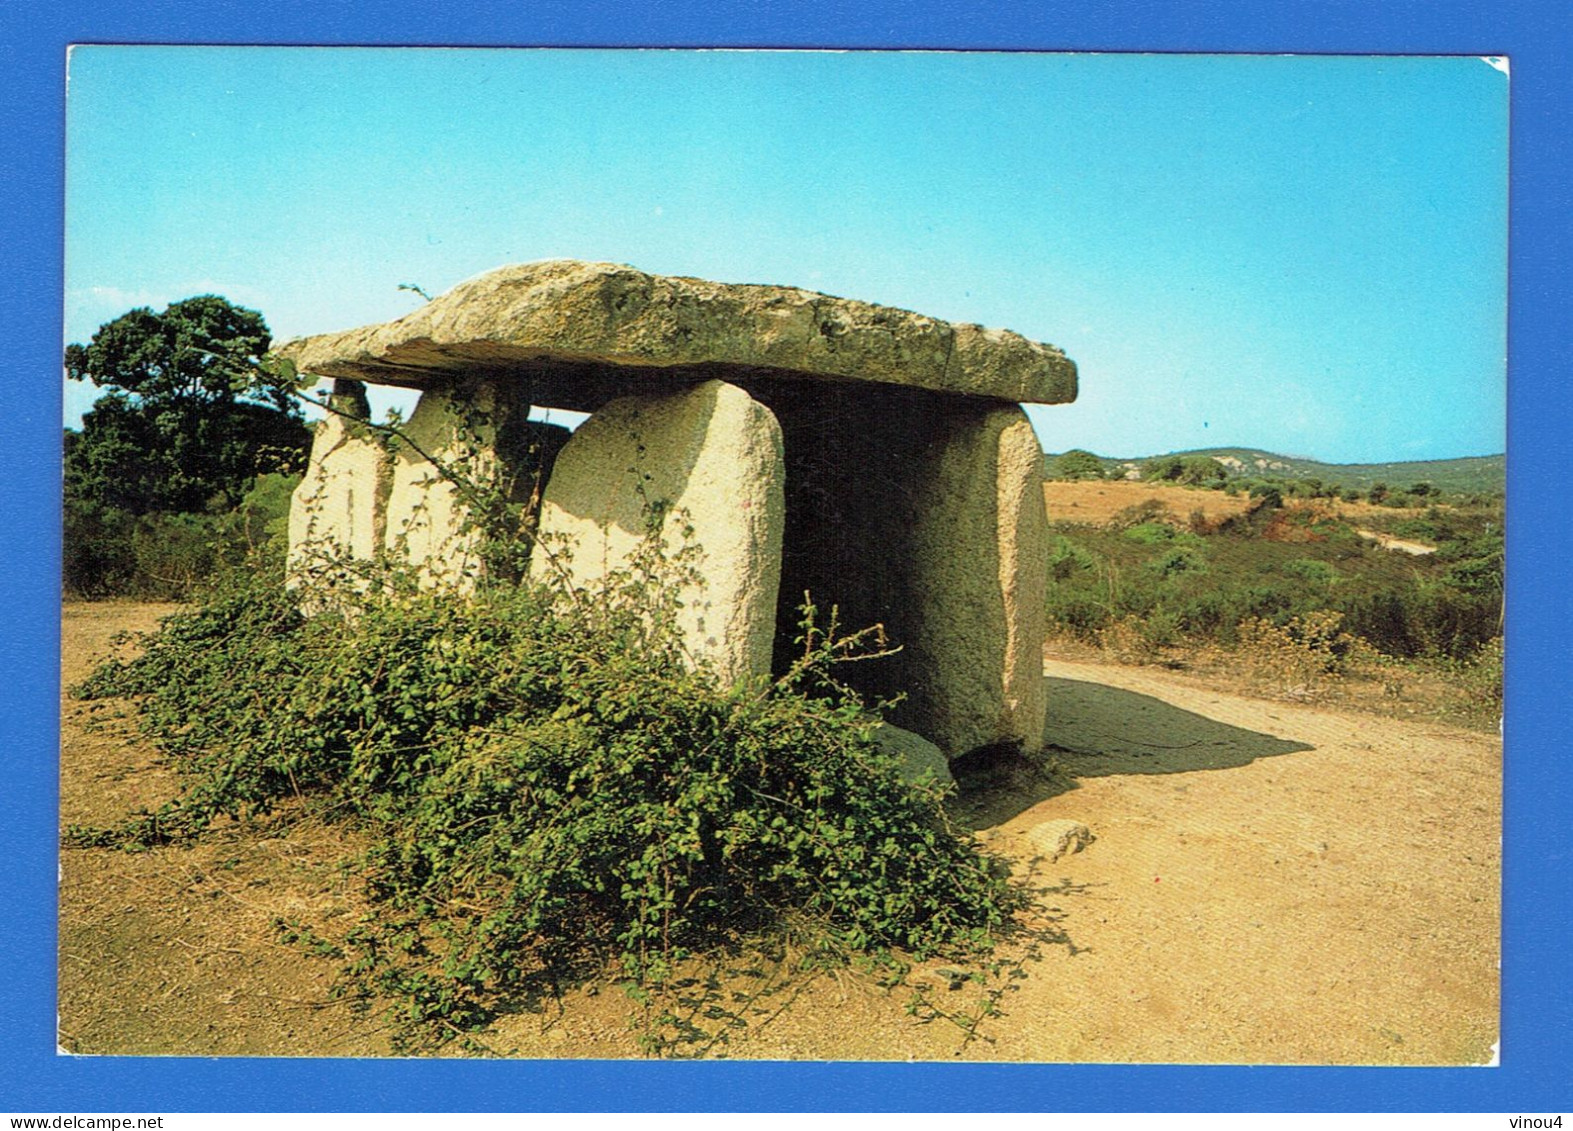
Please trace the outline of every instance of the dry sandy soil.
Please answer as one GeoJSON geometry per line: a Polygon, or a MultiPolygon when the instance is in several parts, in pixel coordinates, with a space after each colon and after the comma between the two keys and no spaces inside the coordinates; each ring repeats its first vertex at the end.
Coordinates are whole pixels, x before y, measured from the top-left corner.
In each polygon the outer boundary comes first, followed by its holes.
{"type": "MultiPolygon", "coordinates": [[[[1069,778],[1056,784],[1022,773],[971,776],[957,811],[991,850],[1008,856],[1038,894],[1029,934],[1008,945],[999,974],[977,985],[929,965],[893,991],[851,971],[785,980],[765,963],[705,970],[676,997],[700,1027],[668,1031],[671,1055],[830,1059],[1396,1064],[1468,1064],[1489,1060],[1498,1029],[1501,744],[1495,737],[1429,724],[1242,697],[1175,673],[1050,660],[1051,734],[1069,778]],[[1097,840],[1053,863],[1034,858],[1026,831],[1054,817],[1085,822],[1097,840]]],[[[364,912],[354,878],[338,865],[354,840],[314,819],[284,814],[258,829],[219,828],[194,847],[130,854],[106,850],[65,850],[61,878],[60,1043],[73,1053],[225,1055],[384,1055],[392,1049],[387,1023],[329,996],[335,967],[279,940],[274,917],[340,930],[364,912]]],[[[122,705],[63,700],[62,820],[101,823],[171,796],[177,781],[132,735],[122,705]]],[[[494,1052],[533,1057],[628,1057],[642,1054],[626,1000],[617,990],[588,987],[539,1012],[509,1015],[483,1041],[494,1052]]],[[[81,679],[122,628],[148,628],[165,609],[142,605],[67,605],[64,616],[66,681],[81,679]]]]}

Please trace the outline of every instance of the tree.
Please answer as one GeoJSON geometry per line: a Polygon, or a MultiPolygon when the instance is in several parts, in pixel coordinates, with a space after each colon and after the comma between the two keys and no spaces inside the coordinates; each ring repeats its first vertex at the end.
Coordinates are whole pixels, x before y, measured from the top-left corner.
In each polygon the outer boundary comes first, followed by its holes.
{"type": "Polygon", "coordinates": [[[1256,483],[1249,489],[1249,498],[1260,500],[1254,509],[1261,510],[1269,510],[1281,508],[1283,504],[1283,496],[1279,487],[1268,483],[1256,483]]]}
{"type": "Polygon", "coordinates": [[[1105,477],[1102,461],[1095,455],[1087,451],[1079,449],[1072,449],[1058,456],[1054,461],[1052,477],[1061,480],[1101,479],[1105,477]]]}
{"type": "Polygon", "coordinates": [[[1184,470],[1184,462],[1180,456],[1168,455],[1147,460],[1141,467],[1141,478],[1146,481],[1174,481],[1179,479],[1184,470]]]}
{"type": "Polygon", "coordinates": [[[283,394],[259,385],[255,375],[272,339],[260,313],[236,306],[220,296],[204,295],[170,304],[161,315],[139,307],[101,327],[88,346],[68,345],[64,359],[69,377],[88,380],[154,401],[173,402],[196,400],[214,403],[232,401],[236,393],[251,392],[287,412],[291,405],[283,394]]]}
{"type": "Polygon", "coordinates": [[[1167,481],[1196,486],[1221,484],[1228,478],[1228,470],[1222,463],[1212,457],[1199,455],[1190,456],[1168,455],[1147,461],[1142,468],[1142,479],[1150,481],[1167,481]]]}
{"type": "Polygon", "coordinates": [[[1183,460],[1179,478],[1182,483],[1192,485],[1209,485],[1220,484],[1228,478],[1228,469],[1217,459],[1205,456],[1193,456],[1183,460]]]}
{"type": "Polygon", "coordinates": [[[190,512],[234,506],[258,473],[299,470],[309,446],[309,433],[287,391],[263,379],[261,364],[271,339],[261,314],[208,294],[170,304],[162,313],[139,307],[102,326],[88,345],[72,344],[65,351],[65,371],[72,380],[89,380],[109,390],[84,417],[81,434],[67,437],[66,494],[69,506],[105,506],[137,515],[153,512],[190,512]]]}

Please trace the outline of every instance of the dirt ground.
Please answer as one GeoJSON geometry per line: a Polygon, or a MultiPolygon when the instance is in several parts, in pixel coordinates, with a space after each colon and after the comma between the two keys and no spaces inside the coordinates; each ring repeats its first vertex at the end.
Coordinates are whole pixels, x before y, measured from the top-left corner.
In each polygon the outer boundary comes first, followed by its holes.
{"type": "Polygon", "coordinates": [[[1425,543],[1388,536],[1376,531],[1360,529],[1355,532],[1361,537],[1377,543],[1384,548],[1417,556],[1429,555],[1437,552],[1437,547],[1425,543]]]}
{"type": "MultiPolygon", "coordinates": [[[[892,991],[851,970],[786,980],[766,964],[700,970],[676,1001],[699,1024],[669,1031],[671,1055],[814,1059],[1393,1064],[1469,1064],[1489,1060],[1498,1030],[1501,743],[1494,737],[1439,725],[1228,694],[1184,673],[1049,660],[1050,734],[1070,778],[1057,784],[1022,774],[972,775],[957,810],[992,850],[1010,857],[1038,895],[1028,934],[1007,946],[997,975],[975,984],[931,963],[892,991]],[[1086,849],[1051,863],[1034,857],[1027,830],[1055,817],[1085,822],[1097,837],[1086,849]]],[[[358,846],[340,830],[286,811],[259,827],[217,829],[196,846],[131,854],[108,850],[63,851],[60,891],[60,1045],[71,1053],[376,1056],[392,1052],[390,1023],[330,996],[335,966],[280,940],[276,919],[333,932],[366,912],[343,858],[358,846]]],[[[132,734],[122,705],[63,700],[62,822],[103,823],[171,796],[177,781],[132,734]]],[[[506,1016],[483,1040],[486,1050],[528,1057],[635,1057],[642,1052],[627,1000],[614,988],[586,987],[543,1010],[506,1016]]],[[[150,627],[167,607],[68,604],[64,616],[66,683],[83,678],[121,629],[150,627]]]]}

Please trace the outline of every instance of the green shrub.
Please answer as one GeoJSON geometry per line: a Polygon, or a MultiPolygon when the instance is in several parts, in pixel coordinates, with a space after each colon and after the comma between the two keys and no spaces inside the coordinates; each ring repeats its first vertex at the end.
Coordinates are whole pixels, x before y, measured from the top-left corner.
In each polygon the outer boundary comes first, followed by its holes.
{"type": "Polygon", "coordinates": [[[1105,478],[1103,464],[1096,455],[1081,449],[1072,449],[1056,457],[1051,467],[1051,478],[1069,481],[1089,479],[1098,480],[1105,478]]]}
{"type": "Polygon", "coordinates": [[[1442,543],[1459,537],[1459,533],[1455,527],[1450,516],[1437,507],[1431,506],[1421,516],[1400,520],[1392,525],[1391,532],[1399,536],[1434,543],[1442,543]]]}
{"type": "Polygon", "coordinates": [[[213,573],[223,556],[222,525],[217,516],[183,513],[153,514],[140,516],[132,533],[132,548],[137,570],[137,585],[143,593],[173,600],[183,599],[201,581],[213,573]]]}
{"type": "Polygon", "coordinates": [[[1177,543],[1193,547],[1201,545],[1198,536],[1189,531],[1182,531],[1166,523],[1149,521],[1132,526],[1123,531],[1123,535],[1128,539],[1143,545],[1160,545],[1177,543]]]}
{"type": "Polygon", "coordinates": [[[1505,541],[1499,528],[1476,534],[1460,533],[1438,546],[1437,556],[1440,561],[1449,563],[1444,579],[1447,584],[1465,593],[1500,600],[1503,592],[1505,565],[1505,541]]]}
{"type": "Polygon", "coordinates": [[[1215,458],[1207,456],[1189,456],[1169,455],[1149,460],[1141,466],[1141,478],[1146,481],[1177,482],[1188,485],[1220,487],[1228,477],[1228,469],[1215,458]]]}
{"type": "Polygon", "coordinates": [[[1487,715],[1487,721],[1493,716],[1500,721],[1504,697],[1504,653],[1503,638],[1498,636],[1482,645],[1474,655],[1465,660],[1455,662],[1453,673],[1465,692],[1467,703],[1474,713],[1487,715]]]}
{"type": "Polygon", "coordinates": [[[1145,545],[1158,545],[1172,541],[1176,533],[1173,527],[1161,522],[1150,521],[1137,524],[1128,528],[1123,531],[1124,536],[1130,540],[1145,545]]]}
{"type": "Polygon", "coordinates": [[[1258,508],[1264,510],[1275,510],[1283,507],[1283,494],[1279,487],[1265,484],[1258,484],[1251,487],[1248,493],[1250,498],[1259,500],[1258,508]]]}
{"type": "Polygon", "coordinates": [[[1148,563],[1147,568],[1162,578],[1171,578],[1183,574],[1206,571],[1206,564],[1200,552],[1194,547],[1186,545],[1174,547],[1148,563]]]}
{"type": "Polygon", "coordinates": [[[1099,556],[1063,536],[1056,536],[1048,557],[1048,576],[1051,581],[1058,582],[1066,581],[1078,573],[1097,570],[1099,563],[1099,556]]]}
{"type": "Polygon", "coordinates": [[[89,599],[99,599],[118,594],[136,595],[137,562],[132,537],[137,518],[125,510],[67,497],[63,510],[63,539],[62,580],[65,593],[89,599]]]}
{"type": "Polygon", "coordinates": [[[947,825],[938,787],[904,783],[894,760],[872,741],[878,715],[834,680],[834,662],[854,656],[863,642],[804,616],[800,661],[776,681],[729,689],[686,665],[665,580],[637,564],[594,594],[573,596],[530,584],[490,587],[469,598],[415,591],[400,577],[307,619],[275,570],[234,583],[199,610],[170,618],[137,659],[100,668],[78,694],[138,696],[142,728],[186,775],[183,794],[112,829],[70,829],[67,844],[149,846],[197,837],[218,817],[249,818],[299,796],[334,818],[361,821],[375,841],[365,864],[378,916],[342,941],[362,990],[396,994],[427,1037],[483,1027],[499,1004],[607,969],[639,994],[666,984],[686,957],[735,942],[743,931],[806,915],[842,948],[963,956],[984,953],[1024,899],[999,868],[947,825]]]}
{"type": "Polygon", "coordinates": [[[1467,659],[1501,633],[1501,595],[1470,593],[1437,581],[1416,580],[1406,586],[1340,599],[1337,606],[1345,615],[1345,627],[1391,656],[1467,659]]]}
{"type": "Polygon", "coordinates": [[[1153,650],[1173,646],[1180,641],[1182,627],[1180,617],[1167,609],[1161,607],[1156,609],[1143,620],[1140,630],[1144,643],[1153,650]]]}
{"type": "Polygon", "coordinates": [[[290,495],[300,476],[274,473],[258,476],[236,507],[220,512],[150,512],[140,515],[68,497],[64,509],[63,583],[66,592],[84,598],[128,597],[178,601],[193,598],[219,571],[240,566],[251,554],[265,554],[281,560],[286,546],[290,495]]]}
{"type": "Polygon", "coordinates": [[[1320,586],[1331,586],[1337,579],[1337,572],[1330,563],[1317,559],[1298,559],[1285,563],[1281,568],[1286,575],[1307,581],[1320,586]]]}
{"type": "Polygon", "coordinates": [[[1160,499],[1151,498],[1122,509],[1113,516],[1106,525],[1109,529],[1118,531],[1149,523],[1158,523],[1167,513],[1167,507],[1160,499]]]}
{"type": "Polygon", "coordinates": [[[1140,470],[1142,480],[1160,482],[1178,480],[1183,472],[1184,464],[1183,458],[1176,455],[1169,455],[1150,459],[1142,464],[1140,470]]]}
{"type": "Polygon", "coordinates": [[[1105,602],[1084,594],[1064,591],[1050,586],[1047,605],[1047,618],[1050,631],[1059,630],[1087,640],[1092,640],[1111,621],[1111,607],[1105,602]]]}
{"type": "Polygon", "coordinates": [[[1115,614],[1122,617],[1145,618],[1162,605],[1169,594],[1162,581],[1150,571],[1127,574],[1112,595],[1111,605],[1115,614]]]}

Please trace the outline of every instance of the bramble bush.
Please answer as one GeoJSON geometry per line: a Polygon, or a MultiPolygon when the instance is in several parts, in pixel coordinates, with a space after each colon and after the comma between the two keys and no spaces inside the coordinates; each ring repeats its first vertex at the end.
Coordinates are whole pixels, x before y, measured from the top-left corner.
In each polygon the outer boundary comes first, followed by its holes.
{"type": "Polygon", "coordinates": [[[108,828],[70,828],[67,845],[142,848],[195,838],[219,818],[250,819],[294,798],[332,819],[358,822],[374,841],[362,862],[377,914],[333,945],[300,928],[288,933],[344,955],[350,985],[368,995],[394,995],[418,1045],[482,1029],[501,1006],[592,977],[619,976],[635,998],[668,985],[685,960],[787,919],[812,921],[835,948],[878,954],[984,956],[1025,899],[1001,867],[948,825],[938,786],[903,783],[894,758],[873,741],[878,712],[836,681],[834,664],[864,652],[868,634],[845,635],[805,609],[797,661],[780,678],[729,688],[684,656],[658,546],[592,594],[534,581],[487,585],[468,597],[419,590],[397,571],[304,617],[278,571],[236,577],[202,608],[170,617],[135,660],[105,664],[76,691],[81,697],[135,696],[143,730],[185,775],[185,791],[162,807],[108,828]]]}

